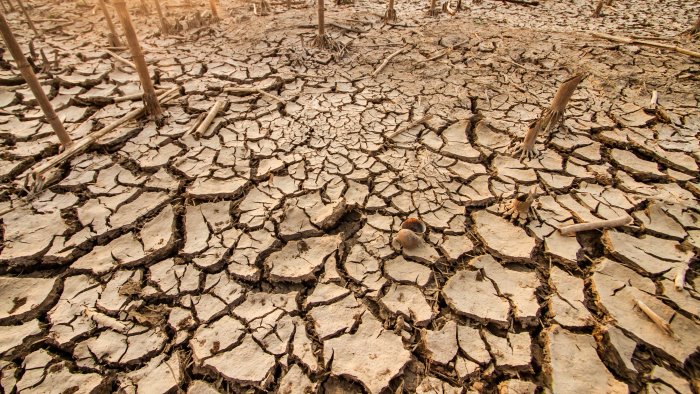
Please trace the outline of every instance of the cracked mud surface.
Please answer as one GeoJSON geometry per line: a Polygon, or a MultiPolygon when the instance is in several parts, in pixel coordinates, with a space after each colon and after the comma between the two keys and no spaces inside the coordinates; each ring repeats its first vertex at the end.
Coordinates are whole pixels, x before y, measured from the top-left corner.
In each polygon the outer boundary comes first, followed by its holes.
{"type": "MultiPolygon", "coordinates": [[[[143,119],[126,123],[47,175],[47,186],[26,205],[25,179],[33,167],[59,154],[58,142],[18,73],[3,63],[0,72],[0,357],[0,385],[5,393],[43,392],[204,393],[228,392],[331,393],[698,393],[700,389],[698,254],[700,247],[700,109],[700,64],[688,56],[656,48],[615,43],[591,37],[592,30],[627,36],[672,36],[674,44],[698,51],[698,40],[677,38],[697,17],[700,7],[692,2],[616,0],[593,19],[593,1],[542,1],[535,7],[492,1],[469,4],[455,15],[427,16],[428,3],[397,2],[398,25],[382,25],[385,3],[326,4],[327,32],[345,50],[344,57],[311,48],[315,10],[302,4],[272,4],[272,15],[254,16],[252,3],[221,4],[219,23],[202,25],[192,12],[208,8],[165,0],[165,16],[178,24],[176,36],[160,36],[157,17],[143,15],[134,0],[130,11],[158,90],[180,85],[185,92],[164,107],[168,122],[161,128],[143,119]],[[536,140],[537,158],[521,161],[511,150],[573,72],[588,72],[568,104],[564,125],[536,140]],[[504,217],[501,205],[534,190],[534,213],[513,223],[504,217]],[[634,220],[630,225],[564,236],[559,227],[627,216],[634,220]],[[406,247],[398,237],[403,220],[417,216],[428,227],[406,247]],[[218,99],[227,102],[210,127],[197,137],[190,130],[218,99]],[[405,47],[376,77],[370,76],[389,55],[405,47]],[[395,137],[388,136],[426,115],[432,116],[395,137]],[[228,90],[253,87],[268,94],[228,90]],[[656,90],[659,106],[649,103],[656,90]]],[[[74,141],[84,137],[143,104],[112,99],[140,92],[136,72],[103,52],[107,41],[103,15],[80,2],[27,2],[38,27],[45,30],[69,22],[31,45],[60,61],[38,77],[74,141]]],[[[32,36],[18,11],[7,16],[26,54],[32,36]]]]}

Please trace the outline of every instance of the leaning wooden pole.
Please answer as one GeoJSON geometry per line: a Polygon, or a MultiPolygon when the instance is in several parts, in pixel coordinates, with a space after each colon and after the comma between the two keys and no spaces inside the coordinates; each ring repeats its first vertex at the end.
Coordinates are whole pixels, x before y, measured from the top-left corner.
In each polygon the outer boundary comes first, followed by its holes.
{"type": "Polygon", "coordinates": [[[158,0],[153,0],[155,5],[156,10],[161,24],[161,31],[163,35],[168,35],[170,32],[170,28],[169,24],[163,14],[160,5],[160,1],[158,0]]]}
{"type": "Polygon", "coordinates": [[[8,12],[8,10],[5,4],[4,0],[0,0],[0,4],[2,7],[3,12],[6,13],[8,12]]]}
{"type": "Polygon", "coordinates": [[[217,7],[216,0],[209,0],[212,13],[212,15],[215,20],[219,20],[219,17],[217,7]]]}
{"type": "Polygon", "coordinates": [[[138,72],[143,91],[143,101],[147,115],[158,123],[162,121],[162,110],[157,99],[154,87],[150,77],[143,53],[129,15],[126,4],[124,0],[115,0],[113,4],[123,27],[130,50],[134,64],[138,72]]]}
{"type": "Polygon", "coordinates": [[[3,37],[7,47],[14,59],[23,77],[29,86],[41,108],[48,122],[49,122],[64,148],[68,148],[72,143],[71,139],[50,103],[39,82],[17,42],[11,30],[5,17],[4,13],[0,13],[0,31],[3,37]]]}
{"type": "Polygon", "coordinates": [[[23,0],[17,0],[17,2],[22,12],[25,16],[26,19],[29,26],[34,32],[37,36],[41,37],[43,35],[37,29],[34,24],[29,14],[22,1],[23,0]]]}
{"type": "Polygon", "coordinates": [[[108,27],[110,31],[110,44],[115,47],[121,47],[122,45],[115,27],[113,23],[107,7],[104,0],[98,0],[99,5],[103,13],[108,27]]]}

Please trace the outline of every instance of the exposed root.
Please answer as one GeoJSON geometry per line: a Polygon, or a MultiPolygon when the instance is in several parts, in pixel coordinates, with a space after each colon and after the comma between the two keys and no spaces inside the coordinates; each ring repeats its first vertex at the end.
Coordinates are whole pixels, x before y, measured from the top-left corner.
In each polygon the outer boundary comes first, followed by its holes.
{"type": "Polygon", "coordinates": [[[396,11],[392,8],[388,8],[385,12],[383,18],[383,22],[386,23],[390,23],[395,22],[398,20],[396,11]]]}
{"type": "Polygon", "coordinates": [[[535,122],[531,123],[521,145],[513,152],[520,155],[520,160],[526,159],[530,160],[538,154],[535,148],[535,142],[538,135],[543,134],[547,134],[563,123],[564,119],[564,113],[567,105],[577,86],[587,76],[584,74],[577,74],[562,83],[555,96],[549,108],[543,111],[542,115],[535,122]]]}
{"type": "Polygon", "coordinates": [[[332,51],[337,52],[342,51],[343,47],[327,34],[322,35],[317,35],[311,43],[311,46],[319,49],[332,51]]]}
{"type": "Polygon", "coordinates": [[[516,222],[522,225],[526,223],[530,219],[530,215],[534,213],[533,203],[535,199],[535,190],[533,189],[528,193],[519,195],[500,207],[501,212],[505,218],[515,223],[516,222]]]}

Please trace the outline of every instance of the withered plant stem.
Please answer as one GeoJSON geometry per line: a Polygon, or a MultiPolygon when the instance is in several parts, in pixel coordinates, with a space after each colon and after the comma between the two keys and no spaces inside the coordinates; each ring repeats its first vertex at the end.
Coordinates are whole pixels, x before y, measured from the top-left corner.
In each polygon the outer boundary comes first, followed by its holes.
{"type": "Polygon", "coordinates": [[[12,32],[6,19],[4,13],[0,13],[0,31],[4,39],[8,49],[13,57],[23,77],[31,90],[49,123],[58,137],[65,149],[72,145],[72,140],[54,110],[50,102],[32,69],[26,59],[12,32]]]}
{"type": "Polygon", "coordinates": [[[160,123],[162,119],[162,110],[158,102],[154,87],[149,74],[142,50],[140,45],[124,0],[114,0],[114,6],[124,29],[126,38],[132,55],[132,59],[138,73],[144,94],[143,95],[143,100],[146,112],[149,117],[157,123],[160,123]]]}

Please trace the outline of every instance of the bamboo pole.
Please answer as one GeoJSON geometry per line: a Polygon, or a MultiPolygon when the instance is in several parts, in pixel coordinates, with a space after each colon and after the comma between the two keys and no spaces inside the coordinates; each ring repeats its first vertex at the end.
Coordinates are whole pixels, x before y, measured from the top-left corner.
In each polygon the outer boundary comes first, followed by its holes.
{"type": "Polygon", "coordinates": [[[143,53],[133,26],[124,0],[115,0],[113,4],[116,10],[124,30],[127,41],[132,55],[132,59],[138,73],[144,94],[143,95],[143,101],[147,115],[158,123],[162,122],[162,110],[157,99],[154,87],[150,77],[143,53]]]}
{"type": "Polygon", "coordinates": [[[7,47],[14,59],[23,77],[29,86],[44,114],[47,120],[55,132],[64,148],[67,148],[72,145],[72,140],[65,129],[62,123],[56,114],[41,86],[37,78],[26,59],[13,34],[5,18],[4,13],[0,13],[0,31],[5,41],[7,47]]]}
{"type": "Polygon", "coordinates": [[[37,36],[41,37],[43,34],[38,31],[35,26],[29,14],[22,1],[23,0],[17,0],[17,2],[22,12],[25,16],[26,19],[29,26],[34,32],[37,36]]]}
{"type": "Polygon", "coordinates": [[[212,15],[214,19],[215,20],[219,20],[218,10],[217,9],[216,0],[209,0],[211,9],[212,11],[212,15]]]}
{"type": "Polygon", "coordinates": [[[103,0],[98,0],[98,3],[103,13],[111,35],[110,40],[110,45],[115,46],[113,47],[118,47],[123,46],[121,42],[106,5],[103,0]]]}
{"type": "Polygon", "coordinates": [[[153,0],[161,25],[161,31],[163,35],[168,35],[170,32],[170,28],[168,23],[163,14],[161,9],[159,0],[153,0]]]}

